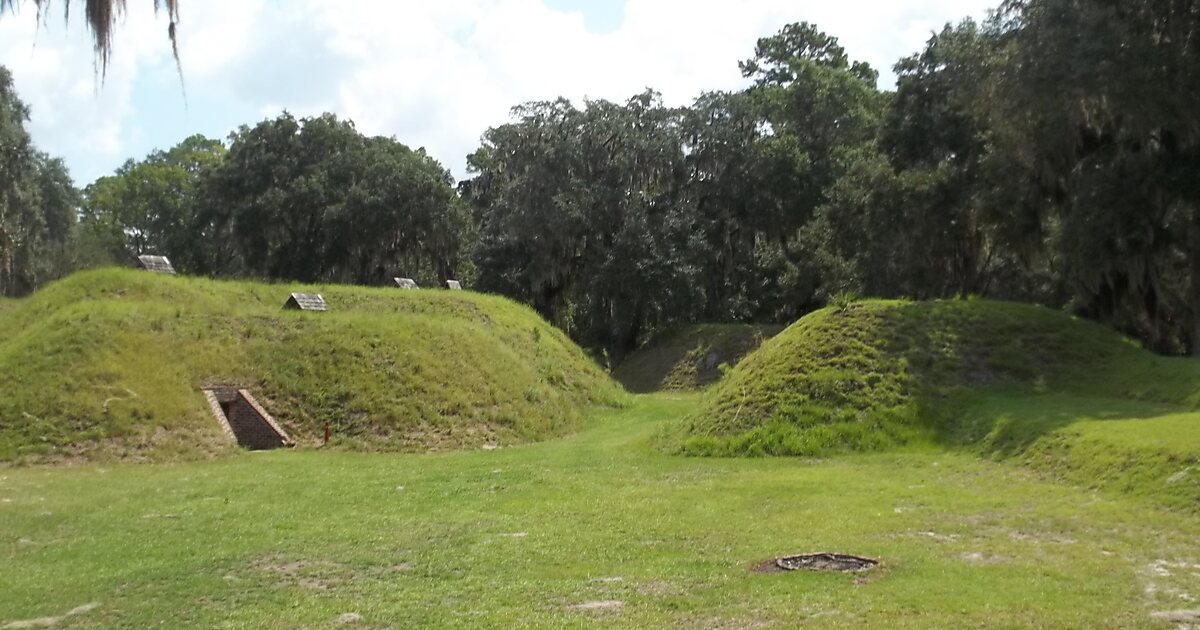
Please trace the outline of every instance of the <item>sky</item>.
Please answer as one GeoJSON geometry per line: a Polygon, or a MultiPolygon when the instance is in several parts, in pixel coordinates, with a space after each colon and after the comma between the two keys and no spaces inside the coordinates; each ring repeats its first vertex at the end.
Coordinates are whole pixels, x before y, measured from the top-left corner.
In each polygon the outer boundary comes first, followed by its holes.
{"type": "Polygon", "coordinates": [[[30,133],[41,151],[64,158],[78,186],[83,186],[134,159],[198,133],[223,140],[236,129],[288,111],[300,117],[330,112],[352,120],[363,134],[392,136],[412,147],[423,147],[459,180],[466,176],[466,159],[486,129],[509,121],[511,107],[523,102],[557,98],[622,100],[651,87],[661,92],[667,105],[686,105],[704,91],[739,89],[745,85],[736,63],[752,56],[755,42],[791,22],[808,21],[839,39],[853,59],[865,61],[881,71],[881,88],[894,86],[893,63],[920,50],[935,30],[966,17],[981,19],[998,0],[441,0],[434,2],[379,0],[182,0],[178,35],[182,82],[171,54],[165,15],[155,15],[153,0],[128,0],[128,11],[116,29],[113,57],[103,82],[95,75],[92,40],[79,19],[64,26],[60,0],[39,24],[34,3],[27,0],[15,13],[0,13],[0,64],[12,71],[18,94],[31,107],[30,133]]]}

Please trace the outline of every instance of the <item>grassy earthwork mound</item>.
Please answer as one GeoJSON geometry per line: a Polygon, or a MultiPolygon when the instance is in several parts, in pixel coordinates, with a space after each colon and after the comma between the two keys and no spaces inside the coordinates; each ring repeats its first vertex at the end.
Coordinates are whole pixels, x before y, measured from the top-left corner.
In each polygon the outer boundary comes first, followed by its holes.
{"type": "Polygon", "coordinates": [[[699,409],[660,434],[660,445],[670,452],[710,456],[781,455],[824,456],[845,452],[882,450],[909,444],[936,443],[975,450],[992,456],[1017,458],[1060,475],[1094,485],[1115,485],[1175,504],[1200,501],[1200,375],[1200,361],[1156,356],[1103,326],[1042,307],[986,300],[925,302],[869,301],[813,312],[761,346],[707,393],[699,409]]]}
{"type": "Polygon", "coordinates": [[[503,298],[462,292],[329,286],[307,287],[164,276],[130,270],[107,269],[76,274],[23,299],[0,302],[0,372],[7,379],[0,400],[0,461],[113,458],[157,460],[190,457],[232,448],[205,404],[201,388],[215,384],[248,387],[300,445],[316,443],[327,421],[333,425],[336,445],[356,449],[420,451],[533,441],[573,431],[584,405],[621,403],[621,389],[568,338],[524,307],[503,298]],[[330,308],[324,314],[280,309],[292,291],[322,292],[330,308]]]}
{"type": "Polygon", "coordinates": [[[656,337],[626,359],[614,370],[613,375],[628,391],[640,393],[659,391],[692,391],[701,389],[720,379],[723,369],[736,365],[745,355],[754,350],[765,340],[778,333],[783,327],[745,324],[700,324],[679,327],[656,337]]]}

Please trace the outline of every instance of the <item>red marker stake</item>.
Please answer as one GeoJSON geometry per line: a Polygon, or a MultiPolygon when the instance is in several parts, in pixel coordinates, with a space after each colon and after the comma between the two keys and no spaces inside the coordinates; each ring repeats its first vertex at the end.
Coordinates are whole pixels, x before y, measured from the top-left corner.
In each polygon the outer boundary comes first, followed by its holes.
{"type": "Polygon", "coordinates": [[[327,445],[331,436],[331,428],[330,423],[328,420],[325,424],[324,443],[327,445]]]}

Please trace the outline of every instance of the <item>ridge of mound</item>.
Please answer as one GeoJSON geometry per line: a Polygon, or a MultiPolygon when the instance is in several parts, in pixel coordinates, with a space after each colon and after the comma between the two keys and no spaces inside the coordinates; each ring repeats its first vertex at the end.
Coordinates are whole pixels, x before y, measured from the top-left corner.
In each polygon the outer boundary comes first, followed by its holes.
{"type": "Polygon", "coordinates": [[[613,372],[613,377],[629,391],[639,393],[658,391],[693,391],[705,388],[720,379],[723,365],[731,367],[784,327],[778,326],[742,324],[698,324],[675,328],[655,337],[624,360],[613,372]]]}
{"type": "Polygon", "coordinates": [[[621,389],[566,336],[525,307],[501,297],[462,292],[232,282],[156,275],[132,270],[108,269],[78,273],[23,299],[0,304],[0,372],[6,382],[0,401],[0,461],[112,458],[160,460],[195,456],[231,448],[205,403],[201,387],[232,384],[250,389],[299,443],[316,443],[330,421],[337,445],[355,449],[421,451],[533,441],[563,434],[576,427],[582,406],[621,404],[621,389]],[[322,293],[331,310],[322,314],[281,310],[290,292],[322,293]]]}
{"type": "Polygon", "coordinates": [[[962,433],[957,423],[962,407],[952,403],[970,391],[1000,387],[1162,403],[1194,410],[1200,403],[1200,364],[1191,360],[1157,357],[1103,326],[1042,307],[986,300],[914,302],[873,300],[815,311],[762,345],[707,394],[699,410],[661,438],[666,450],[697,455],[820,455],[839,452],[878,450],[924,437],[938,439],[962,433]]]}

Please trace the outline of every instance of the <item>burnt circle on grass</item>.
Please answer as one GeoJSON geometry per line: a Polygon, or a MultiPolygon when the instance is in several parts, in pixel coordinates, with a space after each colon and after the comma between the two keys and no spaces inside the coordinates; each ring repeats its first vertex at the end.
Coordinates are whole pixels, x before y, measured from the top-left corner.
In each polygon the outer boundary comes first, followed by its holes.
{"type": "Polygon", "coordinates": [[[879,560],[852,555],[839,553],[819,552],[787,556],[763,561],[754,565],[753,571],[763,573],[770,573],[801,570],[836,572],[862,572],[873,568],[879,565],[879,560]]]}

